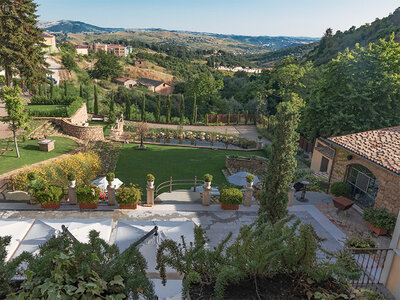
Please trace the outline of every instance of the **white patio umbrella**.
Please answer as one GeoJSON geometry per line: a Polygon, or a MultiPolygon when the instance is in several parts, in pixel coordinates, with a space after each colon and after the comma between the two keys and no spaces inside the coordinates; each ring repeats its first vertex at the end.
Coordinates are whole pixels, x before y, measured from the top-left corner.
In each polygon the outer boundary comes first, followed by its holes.
{"type": "MultiPolygon", "coordinates": [[[[106,178],[107,177],[100,177],[92,182],[92,184],[98,187],[103,191],[106,191],[107,189],[108,182],[106,178]]],[[[115,187],[115,189],[118,189],[123,183],[122,181],[117,178],[116,178],[112,181],[112,185],[116,186],[115,187]]]]}
{"type": "MultiPolygon", "coordinates": [[[[238,186],[246,186],[246,176],[251,173],[245,172],[238,172],[228,177],[228,182],[229,182],[238,186]]],[[[259,180],[257,176],[255,175],[254,174],[255,178],[253,183],[256,184],[260,181],[259,180]]]]}
{"type": "MultiPolygon", "coordinates": [[[[211,191],[211,195],[220,195],[218,188],[212,187],[211,191]]],[[[201,185],[202,186],[197,186],[196,189],[196,191],[202,193],[204,189],[205,188],[201,185]]],[[[194,189],[192,186],[191,190],[193,191],[194,189]]]]}

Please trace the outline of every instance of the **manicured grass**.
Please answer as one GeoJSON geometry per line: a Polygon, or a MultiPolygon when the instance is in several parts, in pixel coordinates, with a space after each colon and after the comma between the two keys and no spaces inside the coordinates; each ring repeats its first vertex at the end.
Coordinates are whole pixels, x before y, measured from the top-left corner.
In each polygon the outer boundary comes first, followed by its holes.
{"type": "MultiPolygon", "coordinates": [[[[248,152],[224,150],[199,149],[194,148],[148,145],[148,150],[138,150],[136,144],[125,144],[120,154],[116,169],[116,176],[128,185],[131,182],[145,188],[146,184],[145,176],[149,173],[153,174],[156,178],[155,185],[168,180],[171,176],[175,179],[194,179],[195,176],[202,181],[205,173],[213,174],[213,182],[216,184],[228,184],[221,170],[225,168],[225,161],[226,155],[230,155],[247,156],[256,155],[264,157],[263,152],[248,152]]],[[[179,186],[174,188],[179,190],[179,186]]]]}
{"type": "Polygon", "coordinates": [[[111,124],[104,122],[89,122],[89,125],[92,126],[102,126],[103,128],[104,137],[105,136],[109,136],[110,134],[111,124]]]}
{"type": "Polygon", "coordinates": [[[61,109],[65,108],[65,105],[27,105],[24,107],[30,111],[36,111],[45,112],[52,111],[57,109],[61,109]]]}
{"type": "Polygon", "coordinates": [[[9,148],[13,149],[13,151],[5,151],[3,155],[0,158],[0,174],[6,173],[12,170],[20,168],[26,165],[30,165],[39,162],[67,153],[76,148],[78,145],[76,142],[68,138],[60,137],[48,137],[55,140],[55,149],[50,152],[39,151],[39,146],[37,140],[30,140],[23,142],[19,142],[18,144],[21,157],[17,159],[13,141],[9,143],[9,148]]]}

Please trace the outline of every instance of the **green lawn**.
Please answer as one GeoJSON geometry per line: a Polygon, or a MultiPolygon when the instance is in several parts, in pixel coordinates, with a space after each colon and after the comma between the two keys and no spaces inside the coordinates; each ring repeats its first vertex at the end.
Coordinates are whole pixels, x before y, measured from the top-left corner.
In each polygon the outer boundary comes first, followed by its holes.
{"type": "Polygon", "coordinates": [[[226,155],[250,156],[253,155],[264,156],[262,152],[248,152],[224,150],[199,149],[194,148],[148,145],[148,150],[137,150],[135,144],[125,144],[121,151],[115,172],[117,177],[127,184],[131,183],[138,184],[144,189],[146,183],[145,174],[152,173],[156,178],[155,185],[167,180],[172,176],[175,179],[194,179],[194,175],[203,180],[203,174],[209,173],[213,175],[213,182],[216,184],[228,184],[221,170],[225,168],[225,159],[226,155]]]}
{"type": "Polygon", "coordinates": [[[24,107],[30,111],[34,111],[47,112],[60,109],[63,109],[67,106],[63,105],[27,105],[24,107]]]}
{"type": "MultiPolygon", "coordinates": [[[[69,152],[77,147],[78,145],[76,142],[68,138],[60,137],[50,137],[55,140],[55,149],[50,152],[44,152],[39,150],[38,140],[28,140],[24,142],[18,142],[21,157],[17,159],[13,141],[8,145],[14,151],[5,151],[3,155],[0,158],[0,174],[2,174],[21,167],[25,165],[29,165],[49,159],[69,152]]],[[[5,145],[5,139],[0,145],[5,145]]]]}
{"type": "Polygon", "coordinates": [[[102,126],[103,128],[104,137],[105,136],[109,136],[110,134],[111,125],[110,123],[102,122],[89,122],[89,125],[92,126],[102,126]]]}

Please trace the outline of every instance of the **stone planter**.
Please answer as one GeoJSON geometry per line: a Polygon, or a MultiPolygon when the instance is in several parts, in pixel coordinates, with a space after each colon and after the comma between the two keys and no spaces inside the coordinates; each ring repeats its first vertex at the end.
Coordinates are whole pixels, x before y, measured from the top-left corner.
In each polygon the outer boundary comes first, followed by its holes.
{"type": "Polygon", "coordinates": [[[210,188],[211,186],[211,182],[205,182],[204,184],[206,188],[210,188]]]}
{"type": "Polygon", "coordinates": [[[255,182],[246,182],[247,187],[252,187],[254,183],[255,182]]]}
{"type": "Polygon", "coordinates": [[[98,207],[98,203],[79,203],[79,208],[82,209],[96,209],[98,207]]]}
{"type": "Polygon", "coordinates": [[[239,204],[228,204],[220,203],[221,208],[224,210],[238,210],[239,208],[239,204]]]}
{"type": "Polygon", "coordinates": [[[153,187],[154,185],[154,181],[147,181],[147,186],[149,187],[153,187]]]}
{"type": "Polygon", "coordinates": [[[47,203],[45,204],[41,204],[41,207],[44,209],[59,209],[61,205],[61,203],[47,203]]]}
{"type": "Polygon", "coordinates": [[[73,180],[69,182],[69,186],[74,187],[76,184],[76,180],[73,180]]]}
{"type": "Polygon", "coordinates": [[[386,235],[388,231],[388,230],[381,228],[374,227],[370,222],[366,221],[366,223],[367,227],[368,227],[378,235],[386,235]]]}
{"type": "Polygon", "coordinates": [[[133,209],[131,210],[137,209],[137,204],[120,204],[119,207],[121,209],[133,209]]]}

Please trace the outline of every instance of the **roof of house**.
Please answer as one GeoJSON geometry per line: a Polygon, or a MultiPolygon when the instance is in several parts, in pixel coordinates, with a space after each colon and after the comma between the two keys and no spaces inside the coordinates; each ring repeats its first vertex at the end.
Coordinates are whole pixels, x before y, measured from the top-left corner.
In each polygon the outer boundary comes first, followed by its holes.
{"type": "Polygon", "coordinates": [[[55,36],[53,35],[52,35],[46,32],[42,32],[41,36],[46,37],[51,37],[51,38],[55,36]]]}
{"type": "Polygon", "coordinates": [[[138,82],[143,85],[148,86],[153,86],[155,87],[160,85],[164,83],[164,82],[156,80],[145,78],[140,78],[138,82]]]}
{"type": "Polygon", "coordinates": [[[118,78],[113,78],[113,81],[116,82],[124,83],[130,80],[134,80],[129,78],[124,77],[120,77],[118,78]]]}
{"type": "Polygon", "coordinates": [[[381,129],[363,132],[341,136],[328,138],[328,140],[347,150],[351,151],[356,154],[373,162],[395,173],[400,175],[400,126],[381,129]]]}

